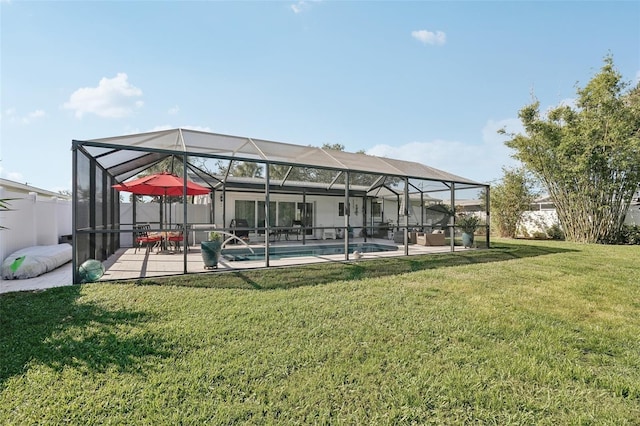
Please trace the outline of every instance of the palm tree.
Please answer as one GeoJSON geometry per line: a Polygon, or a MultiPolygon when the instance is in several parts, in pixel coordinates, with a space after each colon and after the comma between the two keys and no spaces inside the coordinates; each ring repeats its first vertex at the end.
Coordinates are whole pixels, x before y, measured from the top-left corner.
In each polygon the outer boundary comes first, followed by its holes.
{"type": "MultiPolygon", "coordinates": [[[[13,200],[11,199],[0,199],[0,211],[7,211],[11,210],[9,201],[13,200]]],[[[5,227],[0,225],[0,230],[4,229],[8,229],[5,227]]]]}

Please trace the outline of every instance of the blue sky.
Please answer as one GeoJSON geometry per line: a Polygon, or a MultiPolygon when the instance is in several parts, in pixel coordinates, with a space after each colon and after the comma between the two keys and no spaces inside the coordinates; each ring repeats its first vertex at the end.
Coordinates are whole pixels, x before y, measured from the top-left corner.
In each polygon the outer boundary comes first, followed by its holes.
{"type": "Polygon", "coordinates": [[[583,86],[599,69],[608,53],[625,80],[636,83],[640,77],[640,2],[607,1],[529,2],[509,1],[439,2],[293,1],[264,2],[91,1],[83,2],[0,0],[0,80],[1,177],[55,191],[71,188],[71,140],[97,138],[169,128],[183,127],[304,145],[343,144],[347,150],[416,161],[482,182],[489,182],[502,176],[501,167],[515,164],[497,131],[501,127],[518,132],[517,111],[537,96],[544,108],[575,98],[576,84],[583,86]]]}

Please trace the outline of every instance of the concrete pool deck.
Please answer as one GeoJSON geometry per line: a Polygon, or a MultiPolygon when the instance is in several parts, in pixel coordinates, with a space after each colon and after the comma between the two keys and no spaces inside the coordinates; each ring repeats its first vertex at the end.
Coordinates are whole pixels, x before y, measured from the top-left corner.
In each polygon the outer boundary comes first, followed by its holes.
{"type": "MultiPolygon", "coordinates": [[[[134,248],[122,248],[103,263],[106,269],[101,281],[128,280],[175,275],[184,274],[183,252],[169,253],[165,252],[157,253],[138,249],[136,254],[134,248]]],[[[72,285],[72,267],[70,262],[55,270],[34,278],[22,280],[0,280],[0,293],[41,290],[56,287],[72,285]]],[[[248,261],[231,261],[221,258],[217,269],[205,270],[199,246],[190,246],[187,252],[187,273],[189,274],[236,270],[264,268],[266,263],[262,260],[248,261]]],[[[270,259],[269,267],[277,267],[310,264],[330,261],[337,262],[345,261],[344,253],[330,255],[292,257],[279,259],[270,259]]],[[[361,259],[355,259],[351,254],[349,261],[367,260],[379,258],[404,256],[404,247],[386,239],[370,239],[366,241],[374,244],[397,245],[399,249],[394,251],[363,253],[361,259]]],[[[409,256],[416,255],[450,252],[450,246],[426,246],[409,244],[409,256]]],[[[303,247],[301,241],[283,241],[270,244],[270,247],[303,247]]],[[[309,240],[308,245],[344,244],[344,240],[309,240]]],[[[251,248],[264,250],[264,244],[251,244],[251,248]]],[[[356,244],[364,242],[362,238],[356,238],[349,241],[356,244]]],[[[455,251],[467,251],[462,247],[456,246],[455,251]]]]}

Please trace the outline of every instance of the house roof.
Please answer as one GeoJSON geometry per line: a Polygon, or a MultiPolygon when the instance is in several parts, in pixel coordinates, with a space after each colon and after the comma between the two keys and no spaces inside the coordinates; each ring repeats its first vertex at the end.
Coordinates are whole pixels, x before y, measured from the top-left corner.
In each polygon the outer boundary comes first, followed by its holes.
{"type": "Polygon", "coordinates": [[[121,182],[134,176],[152,165],[177,152],[189,155],[221,159],[270,163],[327,169],[341,170],[443,182],[452,182],[470,187],[484,186],[481,183],[415,162],[385,158],[358,153],[352,153],[307,146],[296,145],[253,138],[218,134],[178,128],[174,129],[81,141],[73,140],[74,148],[80,146],[114,177],[117,181],[121,182]]]}
{"type": "Polygon", "coordinates": [[[9,191],[16,193],[22,193],[26,194],[31,193],[35,193],[41,196],[54,197],[61,199],[70,200],[71,196],[43,189],[26,184],[21,183],[6,179],[0,178],[0,187],[7,189],[9,191]]]}

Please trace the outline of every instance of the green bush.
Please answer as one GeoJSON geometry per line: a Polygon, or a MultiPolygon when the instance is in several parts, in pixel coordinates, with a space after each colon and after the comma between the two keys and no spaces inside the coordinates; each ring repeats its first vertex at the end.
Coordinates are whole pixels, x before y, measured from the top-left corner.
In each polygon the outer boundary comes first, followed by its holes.
{"type": "Polygon", "coordinates": [[[604,244],[623,245],[640,245],[640,226],[636,225],[623,225],[622,227],[614,237],[608,239],[604,239],[600,242],[604,244]]]}
{"type": "Polygon", "coordinates": [[[640,245],[640,226],[636,225],[623,225],[623,226],[618,235],[618,237],[613,243],[617,244],[640,245]]]}
{"type": "Polygon", "coordinates": [[[546,233],[549,238],[553,240],[565,240],[565,236],[564,232],[558,223],[555,223],[550,227],[546,229],[546,233]]]}

